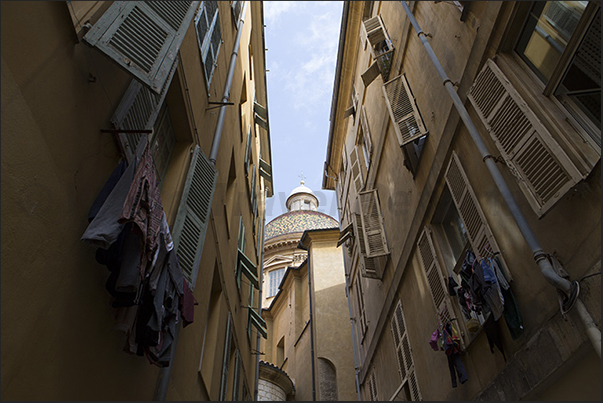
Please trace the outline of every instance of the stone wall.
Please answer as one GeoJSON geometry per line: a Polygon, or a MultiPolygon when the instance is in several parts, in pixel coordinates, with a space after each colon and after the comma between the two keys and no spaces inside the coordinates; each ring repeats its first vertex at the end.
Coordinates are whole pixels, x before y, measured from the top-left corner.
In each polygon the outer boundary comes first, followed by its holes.
{"type": "Polygon", "coordinates": [[[286,401],[286,397],[285,393],[282,388],[272,383],[260,378],[258,386],[258,394],[257,401],[286,401]]]}

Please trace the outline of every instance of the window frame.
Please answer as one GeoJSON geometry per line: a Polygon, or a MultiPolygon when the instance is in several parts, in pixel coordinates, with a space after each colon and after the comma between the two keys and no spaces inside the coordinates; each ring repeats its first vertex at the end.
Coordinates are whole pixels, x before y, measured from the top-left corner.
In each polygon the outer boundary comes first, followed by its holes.
{"type": "Polygon", "coordinates": [[[216,3],[216,10],[210,21],[208,17],[208,9],[206,6],[210,1],[205,0],[200,3],[197,14],[194,19],[194,23],[197,40],[201,58],[204,68],[204,73],[207,91],[210,96],[209,92],[214,72],[217,65],[217,61],[220,49],[223,42],[221,29],[219,7],[219,1],[212,1],[216,3]],[[199,38],[198,25],[202,17],[205,18],[207,25],[207,30],[204,34],[203,38],[199,38]],[[211,43],[216,27],[219,31],[220,39],[216,49],[214,50],[211,43]],[[209,73],[206,65],[208,56],[211,52],[213,62],[209,73]]]}
{"type": "MultiPolygon", "coordinates": [[[[579,120],[568,106],[564,105],[564,101],[554,94],[572,63],[575,54],[601,7],[597,2],[589,1],[551,76],[546,85],[542,80],[523,59],[516,50],[532,9],[534,2],[517,2],[510,22],[503,35],[506,39],[500,44],[501,59],[504,63],[499,64],[505,75],[509,76],[511,68],[516,75],[519,70],[524,76],[520,86],[525,86],[528,92],[540,99],[544,98],[563,115],[570,130],[559,130],[566,141],[579,149],[579,151],[573,151],[590,172],[597,163],[601,155],[601,148],[592,137],[596,133],[597,127],[588,117],[584,116],[579,120]],[[594,158],[582,149],[581,142],[587,143],[588,147],[599,157],[594,158]],[[578,138],[574,136],[571,129],[578,134],[578,138]],[[508,64],[507,69],[503,64],[508,64]],[[529,83],[525,82],[528,77],[529,83]]],[[[538,109],[533,110],[540,117],[547,106],[537,105],[538,109]]],[[[562,119],[556,117],[551,117],[558,122],[562,119]]],[[[564,122],[560,124],[565,126],[564,122]]]]}

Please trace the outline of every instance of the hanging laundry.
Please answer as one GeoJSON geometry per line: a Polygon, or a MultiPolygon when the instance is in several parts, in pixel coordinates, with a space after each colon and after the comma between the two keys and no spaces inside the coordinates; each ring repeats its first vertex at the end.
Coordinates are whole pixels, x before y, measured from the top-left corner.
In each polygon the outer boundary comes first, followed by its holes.
{"type": "Polygon", "coordinates": [[[105,200],[92,221],[91,221],[81,238],[84,243],[108,249],[117,238],[123,229],[124,224],[117,221],[121,213],[125,201],[133,181],[135,171],[137,167],[138,156],[141,156],[145,149],[145,145],[142,141],[136,151],[137,158],[129,165],[105,200]]]}
{"type": "Polygon", "coordinates": [[[123,160],[113,172],[96,199],[89,213],[89,225],[81,239],[86,243],[100,246],[96,252],[96,261],[107,266],[110,273],[105,286],[112,297],[112,303],[117,329],[124,332],[126,337],[124,350],[128,353],[147,357],[152,364],[162,367],[168,366],[177,327],[182,322],[184,326],[192,323],[195,300],[185,283],[160,197],[160,190],[150,150],[146,142],[140,142],[136,152],[135,161],[125,168],[123,160]],[[179,320],[182,312],[183,320],[179,320]]]}
{"type": "Polygon", "coordinates": [[[505,362],[506,362],[506,358],[504,350],[498,322],[493,316],[494,315],[489,315],[485,322],[482,325],[483,329],[486,334],[490,348],[492,354],[494,354],[494,346],[496,346],[502,354],[505,362]]]}
{"type": "Polygon", "coordinates": [[[102,206],[116,185],[119,181],[121,177],[126,170],[128,165],[126,160],[122,159],[118,164],[103,187],[95,200],[92,205],[89,211],[88,218],[89,223],[95,218],[99,211],[102,206]]]}
{"type": "Polygon", "coordinates": [[[497,275],[501,284],[502,292],[505,301],[504,306],[503,315],[511,336],[513,340],[519,339],[524,330],[523,321],[522,316],[511,288],[510,284],[508,283],[504,274],[500,268],[502,265],[497,255],[494,260],[494,261],[498,268],[497,275]],[[504,284],[508,285],[505,289],[504,284]]]}

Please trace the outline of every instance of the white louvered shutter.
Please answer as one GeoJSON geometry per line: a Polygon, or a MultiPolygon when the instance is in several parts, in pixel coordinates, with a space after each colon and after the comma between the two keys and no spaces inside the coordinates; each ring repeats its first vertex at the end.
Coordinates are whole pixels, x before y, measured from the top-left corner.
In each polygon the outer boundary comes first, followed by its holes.
{"type": "Polygon", "coordinates": [[[185,34],[194,16],[199,1],[164,1],[130,2],[115,1],[98,21],[83,38],[86,43],[100,50],[156,93],[160,93],[176,60],[177,54],[185,34]]]}
{"type": "Polygon", "coordinates": [[[416,401],[421,399],[416,378],[413,355],[408,339],[408,335],[400,299],[397,304],[390,324],[395,346],[399,372],[402,382],[408,382],[412,400],[416,401]]]}
{"type": "Polygon", "coordinates": [[[380,15],[364,20],[362,25],[363,29],[362,34],[366,36],[370,44],[374,56],[376,57],[384,51],[389,51],[392,47],[391,42],[384,24],[380,15]],[[381,43],[385,40],[385,46],[381,43]]]}
{"type": "Polygon", "coordinates": [[[381,73],[381,71],[379,67],[379,63],[375,61],[372,64],[361,76],[362,79],[365,87],[368,87],[381,73]]]}
{"type": "Polygon", "coordinates": [[[377,390],[376,376],[374,368],[372,368],[370,376],[369,374],[368,380],[369,396],[371,401],[379,401],[378,388],[377,390]]]}
{"type": "Polygon", "coordinates": [[[199,146],[195,146],[177,214],[172,234],[176,251],[183,274],[192,292],[195,286],[209,220],[209,216],[217,179],[217,172],[215,168],[201,150],[199,146]]]}
{"type": "MultiPolygon", "coordinates": [[[[177,60],[175,61],[160,93],[156,94],[137,80],[133,79],[110,120],[114,129],[131,130],[152,130],[157,120],[158,115],[163,103],[170,84],[177,67],[177,60]]],[[[133,160],[133,156],[140,139],[148,135],[140,133],[118,133],[118,137],[120,141],[126,159],[130,162],[133,160]]]]}
{"type": "MultiPolygon", "coordinates": [[[[493,257],[495,252],[500,252],[500,249],[491,231],[467,177],[463,169],[457,154],[453,150],[450,162],[445,174],[445,179],[462,222],[469,239],[473,252],[482,257],[493,257]]],[[[511,273],[508,271],[503,255],[498,255],[503,265],[503,269],[508,280],[512,279],[511,273]]]]}
{"type": "Polygon", "coordinates": [[[359,262],[361,269],[362,276],[370,278],[374,278],[381,279],[379,263],[376,258],[371,258],[366,256],[366,251],[365,234],[361,216],[358,214],[354,213],[352,214],[354,233],[357,239],[357,244],[359,251],[359,262]]]}
{"type": "Polygon", "coordinates": [[[389,250],[383,224],[383,217],[381,213],[377,190],[376,189],[358,193],[360,205],[362,225],[364,230],[364,236],[366,256],[370,258],[381,256],[389,254],[389,250]]]}
{"type": "Polygon", "coordinates": [[[449,296],[448,296],[446,284],[439,264],[429,230],[425,228],[420,237],[417,246],[421,262],[422,262],[438,317],[443,323],[447,320],[449,321],[454,317],[454,313],[449,296]]]}
{"type": "Polygon", "coordinates": [[[555,140],[493,61],[489,59],[486,63],[468,93],[468,97],[507,164],[517,178],[520,187],[536,213],[540,217],[572,187],[583,178],[581,174],[555,140]]]}
{"type": "Polygon", "coordinates": [[[384,84],[383,89],[385,96],[386,103],[400,146],[407,144],[419,138],[428,133],[425,127],[414,97],[404,73],[384,84]]]}

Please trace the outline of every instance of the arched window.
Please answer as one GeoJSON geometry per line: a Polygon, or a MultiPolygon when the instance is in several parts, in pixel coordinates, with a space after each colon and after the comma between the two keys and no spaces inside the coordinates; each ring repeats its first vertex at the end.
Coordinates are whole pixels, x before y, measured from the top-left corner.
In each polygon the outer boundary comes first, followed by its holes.
{"type": "Polygon", "coordinates": [[[336,369],[332,362],[326,358],[318,357],[318,371],[319,381],[320,401],[338,401],[338,392],[336,374],[336,369]]]}

